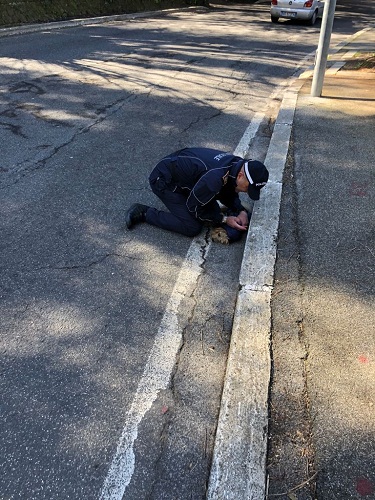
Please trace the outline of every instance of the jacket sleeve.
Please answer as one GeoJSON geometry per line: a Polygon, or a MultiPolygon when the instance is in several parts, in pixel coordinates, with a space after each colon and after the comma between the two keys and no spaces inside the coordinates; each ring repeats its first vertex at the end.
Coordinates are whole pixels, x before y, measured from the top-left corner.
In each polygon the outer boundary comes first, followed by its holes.
{"type": "Polygon", "coordinates": [[[226,185],[223,190],[220,192],[220,196],[217,199],[232,211],[238,213],[243,210],[245,210],[245,209],[242,204],[238,194],[234,191],[229,189],[228,190],[226,185]]]}
{"type": "Polygon", "coordinates": [[[187,200],[187,207],[189,211],[194,217],[203,222],[211,222],[219,224],[222,220],[222,216],[219,205],[216,201],[216,197],[222,188],[223,182],[220,172],[215,171],[209,171],[204,174],[193,187],[187,200]]]}

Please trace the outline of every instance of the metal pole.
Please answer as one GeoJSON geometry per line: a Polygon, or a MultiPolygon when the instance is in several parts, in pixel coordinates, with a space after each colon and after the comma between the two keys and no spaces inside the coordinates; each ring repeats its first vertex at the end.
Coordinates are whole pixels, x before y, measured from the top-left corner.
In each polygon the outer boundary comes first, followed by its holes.
{"type": "Polygon", "coordinates": [[[316,62],[314,70],[311,92],[312,97],[320,97],[322,92],[324,78],[332,29],[336,5],[336,0],[325,0],[319,43],[316,56],[316,62]]]}

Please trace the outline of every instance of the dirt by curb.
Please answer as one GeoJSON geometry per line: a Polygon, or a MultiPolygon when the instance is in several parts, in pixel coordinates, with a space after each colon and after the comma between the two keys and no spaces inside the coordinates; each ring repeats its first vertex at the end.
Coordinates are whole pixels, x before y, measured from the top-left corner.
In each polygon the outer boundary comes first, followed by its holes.
{"type": "Polygon", "coordinates": [[[297,219],[297,199],[295,190],[294,171],[293,139],[292,138],[284,174],[277,256],[272,304],[273,313],[272,324],[272,382],[270,394],[270,418],[267,472],[268,482],[267,500],[284,499],[313,500],[315,496],[315,480],[316,474],[314,460],[315,453],[312,446],[308,396],[306,376],[306,360],[308,356],[308,347],[304,339],[300,271],[300,255],[297,219]]]}
{"type": "Polygon", "coordinates": [[[363,72],[375,72],[375,53],[360,53],[349,61],[345,63],[345,65],[340,69],[343,71],[351,70],[355,70],[363,72]]]}

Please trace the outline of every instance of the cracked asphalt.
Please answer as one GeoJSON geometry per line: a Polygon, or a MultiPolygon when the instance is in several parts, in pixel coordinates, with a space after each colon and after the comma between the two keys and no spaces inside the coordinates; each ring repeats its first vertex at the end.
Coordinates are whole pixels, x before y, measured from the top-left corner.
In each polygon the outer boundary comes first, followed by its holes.
{"type": "MultiPolygon", "coordinates": [[[[104,482],[171,294],[192,241],[145,226],[125,231],[124,212],[132,202],[156,203],[146,177],[160,156],[187,145],[199,145],[233,151],[256,113],[264,110],[264,118],[249,154],[264,159],[280,97],[270,97],[293,74],[303,58],[315,49],[319,31],[298,24],[276,27],[270,24],[267,2],[258,4],[218,6],[204,13],[181,12],[166,16],[55,30],[46,27],[39,32],[2,37],[0,53],[0,127],[2,150],[0,162],[1,230],[0,249],[0,380],[1,456],[0,497],[6,499],[78,499],[99,497],[104,482]]],[[[134,448],[136,466],[125,498],[197,499],[205,496],[243,251],[243,242],[229,247],[211,245],[198,280],[180,302],[177,321],[183,335],[168,388],[160,391],[140,424],[134,448]]]]}

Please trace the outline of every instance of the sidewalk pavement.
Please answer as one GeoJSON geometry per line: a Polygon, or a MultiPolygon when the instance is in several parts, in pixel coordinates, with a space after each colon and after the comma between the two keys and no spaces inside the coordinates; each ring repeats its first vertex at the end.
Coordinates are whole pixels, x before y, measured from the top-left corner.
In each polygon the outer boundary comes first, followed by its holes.
{"type": "Polygon", "coordinates": [[[375,89],[375,29],[368,27],[336,48],[330,58],[321,98],[310,97],[312,71],[296,81],[285,95],[274,130],[266,160],[272,179],[254,210],[246,245],[214,455],[208,499],[260,499],[266,498],[337,500],[375,498],[375,392],[374,239],[375,89]]]}
{"type": "Polygon", "coordinates": [[[313,498],[332,500],[375,498],[375,271],[375,205],[374,201],[375,153],[375,29],[364,31],[332,57],[333,66],[327,71],[321,98],[310,98],[311,78],[307,79],[299,92],[293,126],[289,160],[286,168],[272,309],[273,315],[273,376],[271,393],[270,450],[268,460],[269,498],[288,491],[298,499],[313,498]],[[311,477],[309,484],[302,484],[311,477]]]}

